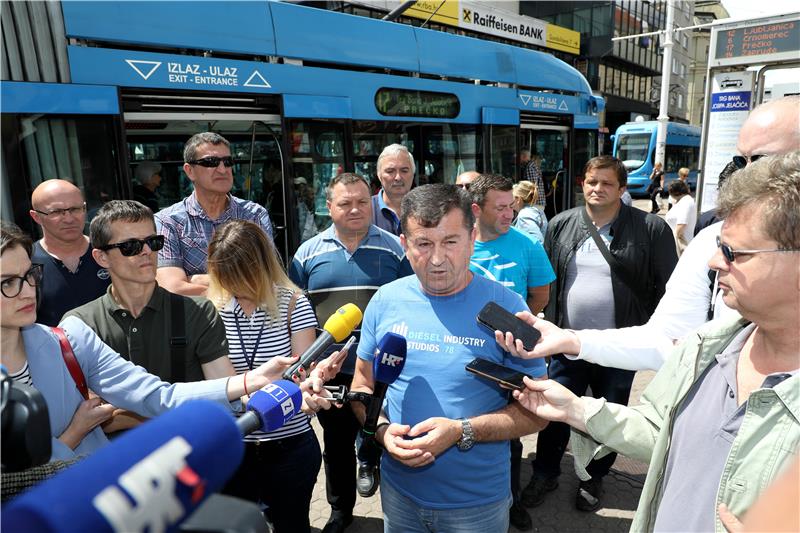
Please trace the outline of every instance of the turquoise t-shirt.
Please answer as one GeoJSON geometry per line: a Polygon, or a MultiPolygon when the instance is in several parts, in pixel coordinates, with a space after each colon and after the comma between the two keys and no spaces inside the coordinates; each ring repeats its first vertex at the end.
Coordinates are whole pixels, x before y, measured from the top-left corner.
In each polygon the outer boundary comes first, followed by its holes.
{"type": "Polygon", "coordinates": [[[537,287],[549,284],[555,280],[555,274],[543,246],[529,236],[512,226],[507,233],[491,241],[486,242],[476,241],[473,254],[470,260],[470,271],[492,280],[497,281],[526,299],[528,287],[537,287]]]}
{"type": "MultiPolygon", "coordinates": [[[[546,374],[545,364],[541,359],[525,360],[512,357],[498,346],[491,332],[476,323],[476,315],[487,302],[493,301],[514,313],[528,308],[520,297],[498,284],[476,275],[465,289],[454,295],[438,297],[423,293],[416,276],[409,276],[382,286],[366,307],[357,357],[372,362],[377,344],[386,332],[401,334],[407,339],[407,358],[398,379],[389,387],[384,406],[390,421],[412,426],[431,417],[467,418],[499,410],[509,403],[509,393],[493,383],[467,372],[464,367],[476,356],[519,369],[537,378],[546,374]]],[[[472,507],[492,503],[508,497],[510,490],[510,455],[508,441],[477,443],[470,451],[462,452],[454,446],[445,451],[431,464],[421,468],[408,468],[384,453],[382,462],[383,480],[422,507],[437,509],[472,507]]]]}

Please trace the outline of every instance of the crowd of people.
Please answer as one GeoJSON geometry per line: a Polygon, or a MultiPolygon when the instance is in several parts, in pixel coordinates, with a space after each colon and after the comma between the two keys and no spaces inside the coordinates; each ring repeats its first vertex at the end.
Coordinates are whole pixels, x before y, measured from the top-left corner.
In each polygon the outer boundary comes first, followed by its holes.
{"type": "MultiPolygon", "coordinates": [[[[584,204],[546,219],[536,158],[526,154],[525,175],[512,177],[469,171],[453,177],[454,184],[414,185],[414,156],[402,144],[387,145],[377,161],[381,189],[373,195],[367,177],[341,172],[326,185],[330,227],[302,242],[285,270],[272,239],[272,226],[266,208],[232,196],[233,162],[228,141],[216,133],[198,133],[186,143],[183,169],[195,188],[190,196],[156,213],[147,202],[114,199],[101,206],[84,236],[86,205],[80,190],[66,180],[46,180],[32,193],[30,214],[43,233],[36,243],[16,226],[3,221],[0,248],[2,275],[2,362],[12,379],[37,388],[48,403],[54,461],[87,455],[150,418],[191,399],[211,399],[239,413],[251,394],[279,378],[315,340],[325,319],[346,302],[365,310],[351,355],[334,343],[323,361],[302,377],[303,409],[282,428],[246,436],[244,461],[222,492],[260,504],[276,532],[308,532],[312,488],[324,463],[330,517],[322,533],[343,532],[352,522],[357,493],[369,498],[380,488],[385,532],[394,533],[530,530],[536,520],[527,509],[540,506],[558,485],[562,458],[569,442],[580,482],[574,499],[577,510],[594,511],[603,504],[603,482],[618,452],[650,464],[632,531],[705,531],[757,526],[741,520],[767,486],[780,478],[800,449],[800,377],[800,98],[786,97],[758,107],[742,127],[737,148],[745,163],[721,185],[717,222],[695,234],[695,206],[684,179],[666,187],[673,204],[664,219],[625,203],[627,172],[621,161],[608,155],[590,159],[580,173],[584,204]],[[380,340],[389,332],[404,336],[408,347],[404,366],[397,380],[389,386],[374,436],[364,435],[365,404],[334,405],[324,382],[368,394],[376,390],[373,362],[380,340]],[[529,350],[509,332],[488,330],[475,321],[479,311],[492,301],[539,330],[542,339],[529,350]],[[513,392],[463,369],[475,356],[526,373],[525,388],[513,392]],[[539,433],[531,483],[521,488],[522,436],[539,433]],[[635,370],[659,370],[635,408],[626,406],[635,370]],[[324,431],[321,448],[309,422],[316,415],[324,431]]],[[[150,165],[138,172],[142,186],[157,185],[161,168],[150,165]]],[[[664,177],[654,172],[650,193],[655,212],[664,177]]]]}

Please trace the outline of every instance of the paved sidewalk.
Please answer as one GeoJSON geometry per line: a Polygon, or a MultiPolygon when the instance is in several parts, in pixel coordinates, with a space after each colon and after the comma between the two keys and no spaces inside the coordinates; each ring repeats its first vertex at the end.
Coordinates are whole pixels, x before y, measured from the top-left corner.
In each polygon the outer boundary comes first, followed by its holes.
{"type": "MultiPolygon", "coordinates": [[[[623,457],[619,458],[604,483],[606,494],[603,500],[604,506],[592,514],[575,510],[574,501],[578,480],[575,475],[571,455],[567,452],[563,461],[559,488],[549,495],[544,504],[529,511],[534,523],[533,531],[544,532],[628,532],[639,499],[646,466],[623,457]]],[[[381,533],[383,529],[379,492],[374,497],[366,499],[358,497],[354,511],[355,519],[352,525],[347,529],[347,533],[381,533]]],[[[313,494],[310,514],[312,531],[318,532],[327,522],[330,510],[325,497],[325,469],[321,469],[313,494]]],[[[536,434],[522,439],[523,445],[522,486],[526,486],[531,474],[531,463],[535,455],[536,434]]],[[[642,391],[652,378],[654,372],[639,372],[635,378],[631,398],[631,404],[636,404],[642,391]]],[[[315,419],[313,423],[321,442],[321,430],[315,419]]],[[[509,531],[515,533],[519,531],[512,527],[509,531]]]]}

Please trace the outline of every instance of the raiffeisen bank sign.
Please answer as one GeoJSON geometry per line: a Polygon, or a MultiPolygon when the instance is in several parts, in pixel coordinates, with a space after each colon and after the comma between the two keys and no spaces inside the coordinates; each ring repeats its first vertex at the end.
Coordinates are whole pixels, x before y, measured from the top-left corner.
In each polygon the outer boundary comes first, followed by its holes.
{"type": "MultiPolygon", "coordinates": [[[[538,19],[502,10],[486,3],[480,3],[461,0],[447,0],[443,2],[437,1],[418,1],[404,13],[404,15],[470,30],[574,54],[578,54],[580,50],[580,33],[575,31],[551,24],[538,19]]],[[[357,0],[355,3],[389,11],[397,7],[402,2],[391,0],[357,0]]]]}

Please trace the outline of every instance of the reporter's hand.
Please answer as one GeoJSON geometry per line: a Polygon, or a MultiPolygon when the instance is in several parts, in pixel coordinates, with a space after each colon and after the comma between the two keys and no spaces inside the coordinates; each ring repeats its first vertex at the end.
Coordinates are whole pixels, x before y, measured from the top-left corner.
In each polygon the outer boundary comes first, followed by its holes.
{"type": "Polygon", "coordinates": [[[541,418],[552,421],[564,422],[581,431],[586,431],[582,399],[577,396],[565,387],[553,380],[534,380],[527,377],[523,378],[526,388],[522,391],[514,391],[513,396],[524,407],[541,418]]]}
{"type": "Polygon", "coordinates": [[[335,377],[341,369],[343,363],[347,357],[349,350],[340,350],[333,353],[326,358],[313,365],[310,374],[309,372],[310,377],[317,377],[325,382],[329,381],[335,377]]]}
{"type": "Polygon", "coordinates": [[[410,440],[403,440],[397,443],[398,447],[411,450],[416,449],[429,453],[433,456],[433,460],[456,443],[460,439],[462,432],[462,425],[460,421],[442,417],[432,417],[421,422],[412,427],[406,435],[410,437],[417,437],[410,440]]]}
{"type": "Polygon", "coordinates": [[[409,467],[419,467],[424,466],[432,462],[435,458],[432,453],[416,448],[410,449],[406,447],[402,447],[399,445],[405,441],[404,436],[411,430],[410,426],[393,423],[388,426],[383,426],[385,429],[382,434],[376,434],[377,438],[382,439],[383,444],[386,452],[390,454],[394,459],[409,467]]]}
{"type": "Polygon", "coordinates": [[[535,328],[542,334],[532,351],[525,350],[521,341],[514,338],[511,332],[505,332],[495,331],[495,341],[513,356],[527,359],[538,358],[563,353],[574,355],[580,354],[580,341],[574,332],[562,329],[547,320],[537,318],[528,311],[516,312],[516,316],[535,328]]]}
{"type": "Polygon", "coordinates": [[[329,392],[324,387],[324,382],[321,378],[312,375],[300,383],[303,400],[301,410],[310,416],[314,416],[321,409],[329,409],[336,404],[331,401],[329,392]]]}
{"type": "Polygon", "coordinates": [[[277,356],[256,368],[253,373],[267,380],[267,382],[264,386],[275,381],[282,379],[282,373],[298,360],[299,356],[286,357],[284,356],[277,356]]]}
{"type": "Polygon", "coordinates": [[[104,422],[112,417],[116,409],[113,405],[104,403],[102,399],[97,397],[92,397],[87,400],[82,401],[76,410],[67,428],[58,439],[63,442],[72,449],[76,448],[87,434],[100,424],[104,422]]]}

